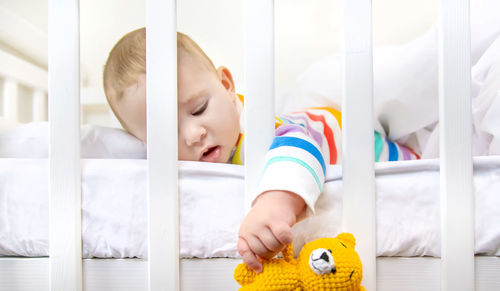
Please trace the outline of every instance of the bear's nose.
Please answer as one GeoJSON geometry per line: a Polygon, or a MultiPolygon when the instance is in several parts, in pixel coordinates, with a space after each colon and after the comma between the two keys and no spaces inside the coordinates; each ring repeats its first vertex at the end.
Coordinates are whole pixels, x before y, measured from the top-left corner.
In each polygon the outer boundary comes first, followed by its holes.
{"type": "Polygon", "coordinates": [[[323,252],[320,258],[327,262],[329,262],[329,257],[327,253],[325,252],[323,252]]]}

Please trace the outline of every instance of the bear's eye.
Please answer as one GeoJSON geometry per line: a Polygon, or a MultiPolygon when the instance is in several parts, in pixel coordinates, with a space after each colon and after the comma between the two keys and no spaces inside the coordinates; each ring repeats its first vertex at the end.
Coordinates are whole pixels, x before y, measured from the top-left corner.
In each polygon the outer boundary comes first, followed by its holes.
{"type": "Polygon", "coordinates": [[[340,244],[346,248],[348,247],[344,244],[345,243],[340,242],[340,244]]]}

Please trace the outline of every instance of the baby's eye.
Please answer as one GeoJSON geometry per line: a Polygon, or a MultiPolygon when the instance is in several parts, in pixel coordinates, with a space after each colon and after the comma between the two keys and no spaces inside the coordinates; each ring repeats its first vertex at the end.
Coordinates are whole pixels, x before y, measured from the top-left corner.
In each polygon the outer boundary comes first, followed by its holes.
{"type": "Polygon", "coordinates": [[[195,116],[202,114],[206,109],[208,104],[208,101],[204,102],[202,106],[195,110],[196,111],[191,114],[195,116]]]}

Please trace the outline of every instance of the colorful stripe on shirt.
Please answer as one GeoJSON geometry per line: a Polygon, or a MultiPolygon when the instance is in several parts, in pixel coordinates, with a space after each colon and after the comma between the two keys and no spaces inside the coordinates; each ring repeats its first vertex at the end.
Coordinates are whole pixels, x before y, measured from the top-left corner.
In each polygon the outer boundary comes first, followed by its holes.
{"type": "Polygon", "coordinates": [[[411,149],[401,145],[392,141],[387,138],[383,137],[376,131],[374,131],[375,151],[375,162],[386,161],[412,160],[416,159],[420,159],[420,156],[413,152],[411,149]]]}
{"type": "Polygon", "coordinates": [[[325,164],[322,153],[318,149],[315,145],[303,139],[291,136],[280,136],[275,138],[273,143],[270,148],[270,150],[283,146],[290,146],[298,148],[308,152],[313,156],[314,156],[321,166],[324,174],[326,173],[326,169],[325,164]]]}
{"type": "MultiPolygon", "coordinates": [[[[275,137],[266,156],[265,167],[258,189],[254,194],[254,198],[261,193],[272,190],[290,191],[302,197],[308,206],[308,210],[314,211],[314,205],[322,190],[325,178],[326,164],[340,164],[342,160],[342,135],[341,112],[332,108],[313,108],[275,117],[275,137]]],[[[410,159],[420,158],[409,149],[387,139],[375,131],[375,161],[410,159]]],[[[243,164],[243,133],[236,146],[231,162],[237,164],[243,164]]],[[[242,96],[238,96],[240,101],[244,101],[242,96]]]]}
{"type": "MultiPolygon", "coordinates": [[[[341,130],[341,113],[337,109],[322,107],[320,108],[313,108],[306,110],[275,117],[275,134],[277,138],[290,135],[291,134],[309,136],[314,142],[316,148],[322,157],[323,162],[319,162],[322,168],[327,164],[335,164],[340,163],[341,130]]],[[[393,142],[376,131],[374,131],[374,138],[375,162],[419,159],[420,157],[411,149],[393,142]]],[[[236,164],[243,164],[243,154],[242,150],[243,144],[243,138],[240,138],[236,147],[235,152],[231,159],[231,163],[236,164]]],[[[274,141],[271,149],[276,148],[278,144],[283,147],[286,143],[274,141]]],[[[244,96],[238,95],[241,102],[244,96]]],[[[295,138],[301,139],[299,136],[295,138]]]]}

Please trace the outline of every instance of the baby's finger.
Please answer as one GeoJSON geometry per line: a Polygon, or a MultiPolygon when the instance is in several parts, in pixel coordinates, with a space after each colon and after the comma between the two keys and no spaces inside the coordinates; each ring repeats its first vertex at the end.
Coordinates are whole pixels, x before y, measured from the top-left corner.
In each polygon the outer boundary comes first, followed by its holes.
{"type": "Polygon", "coordinates": [[[271,231],[275,237],[282,245],[286,245],[291,243],[293,240],[293,233],[290,226],[286,223],[282,222],[277,222],[269,225],[269,227],[271,231]]]}
{"type": "Polygon", "coordinates": [[[273,257],[275,255],[280,251],[281,251],[284,246],[275,236],[271,230],[271,229],[267,228],[265,229],[259,233],[258,237],[268,251],[268,253],[266,254],[260,255],[259,253],[259,256],[269,259],[273,257]]]}
{"type": "Polygon", "coordinates": [[[240,237],[237,244],[238,251],[242,258],[245,264],[252,269],[257,273],[260,273],[262,270],[262,265],[255,254],[253,253],[248,244],[246,240],[240,237]]]}
{"type": "Polygon", "coordinates": [[[249,235],[245,237],[244,237],[251,251],[256,255],[262,258],[268,258],[273,255],[273,251],[269,250],[263,243],[260,239],[260,238],[254,235],[249,235]]]}

